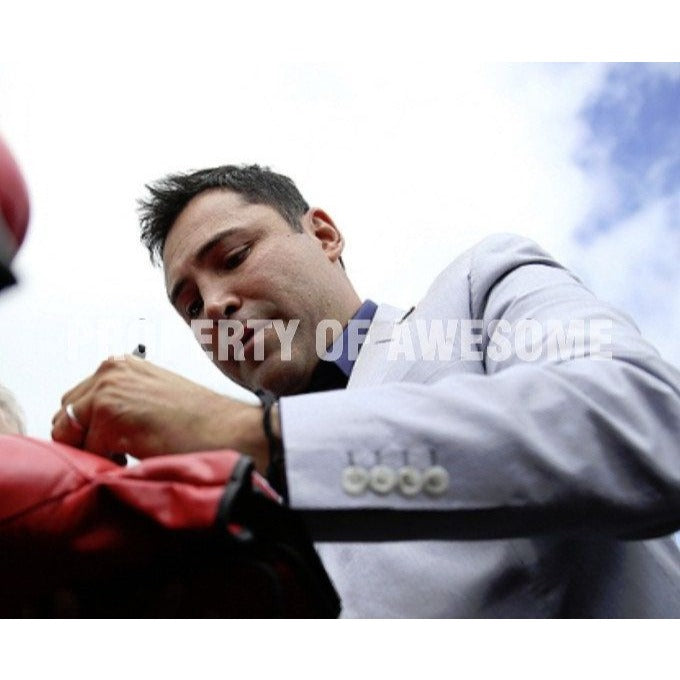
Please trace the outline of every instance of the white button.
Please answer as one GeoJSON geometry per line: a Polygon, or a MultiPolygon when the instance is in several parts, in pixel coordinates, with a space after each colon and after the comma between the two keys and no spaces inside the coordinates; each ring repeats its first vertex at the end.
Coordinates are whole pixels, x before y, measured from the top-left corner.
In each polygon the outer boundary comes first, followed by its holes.
{"type": "Polygon", "coordinates": [[[366,491],[369,481],[369,474],[367,469],[360,466],[353,465],[345,468],[342,474],[342,485],[345,492],[350,495],[354,496],[358,496],[362,494],[366,491]]]}
{"type": "Polygon", "coordinates": [[[417,495],[423,489],[423,477],[420,471],[414,467],[410,466],[403,466],[397,471],[398,479],[398,484],[399,490],[403,495],[408,497],[417,495]]]}
{"type": "Polygon", "coordinates": [[[441,495],[447,491],[449,487],[449,474],[447,470],[441,466],[431,466],[424,472],[423,487],[426,494],[433,496],[437,496],[441,495]]]}
{"type": "Polygon", "coordinates": [[[370,469],[370,486],[373,491],[378,494],[383,495],[387,494],[392,491],[396,484],[397,480],[396,472],[390,467],[383,465],[377,465],[370,469]]]}

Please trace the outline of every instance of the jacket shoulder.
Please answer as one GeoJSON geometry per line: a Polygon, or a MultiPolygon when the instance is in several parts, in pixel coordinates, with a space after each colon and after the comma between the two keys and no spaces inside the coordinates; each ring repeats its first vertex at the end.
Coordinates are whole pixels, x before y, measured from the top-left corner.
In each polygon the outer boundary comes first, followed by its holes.
{"type": "Polygon", "coordinates": [[[437,296],[455,292],[460,295],[462,286],[466,287],[469,300],[469,309],[472,319],[482,313],[491,290],[506,276],[519,267],[536,264],[564,269],[555,259],[531,239],[511,233],[499,233],[488,236],[457,257],[438,275],[428,292],[427,296],[437,296]]]}

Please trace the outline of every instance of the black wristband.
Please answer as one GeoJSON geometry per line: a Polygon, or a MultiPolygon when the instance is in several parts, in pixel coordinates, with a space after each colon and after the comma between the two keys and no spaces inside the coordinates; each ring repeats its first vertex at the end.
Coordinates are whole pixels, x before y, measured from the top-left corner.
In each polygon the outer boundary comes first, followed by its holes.
{"type": "Polygon", "coordinates": [[[287,487],[285,474],[283,450],[282,442],[274,435],[271,423],[271,411],[273,406],[279,402],[275,400],[268,401],[263,404],[263,429],[268,443],[269,453],[269,464],[267,468],[266,477],[273,488],[283,497],[284,501],[288,501],[287,487]]]}

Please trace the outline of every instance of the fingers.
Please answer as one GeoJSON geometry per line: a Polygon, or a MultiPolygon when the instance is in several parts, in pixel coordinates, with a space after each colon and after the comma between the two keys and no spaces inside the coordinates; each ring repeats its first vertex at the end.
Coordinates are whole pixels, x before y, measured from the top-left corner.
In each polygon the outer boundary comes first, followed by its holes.
{"type": "Polygon", "coordinates": [[[89,400],[83,399],[66,402],[62,407],[55,415],[52,422],[52,436],[53,440],[78,448],[82,448],[86,438],[89,425],[89,400]],[[70,413],[67,413],[67,406],[70,413]]]}
{"type": "Polygon", "coordinates": [[[96,391],[97,386],[103,375],[109,372],[116,367],[120,367],[120,361],[127,361],[145,363],[141,359],[131,356],[125,356],[123,359],[111,357],[102,362],[95,372],[82,381],[77,385],[64,393],[61,399],[61,404],[62,408],[53,416],[52,423],[54,427],[58,418],[63,415],[63,412],[67,404],[74,403],[89,394],[96,391]]]}
{"type": "Polygon", "coordinates": [[[90,426],[93,399],[97,392],[101,377],[114,367],[116,359],[110,358],[100,364],[95,372],[63,395],[61,401],[61,407],[52,418],[52,436],[53,440],[79,448],[86,448],[86,443],[90,426]]]}
{"type": "MultiPolygon", "coordinates": [[[[127,357],[119,358],[110,357],[101,363],[95,372],[65,393],[62,397],[61,402],[62,406],[70,402],[73,402],[85,395],[94,388],[100,377],[120,365],[120,362],[134,357],[127,357]]],[[[134,358],[138,362],[142,360],[134,358]]]]}
{"type": "MultiPolygon", "coordinates": [[[[211,429],[199,424],[206,420],[205,403],[211,403],[219,395],[178,375],[135,357],[104,361],[96,372],[64,395],[62,406],[53,418],[52,436],[54,440],[107,457],[115,453],[129,453],[138,458],[181,451],[198,450],[205,446],[215,448],[230,440],[221,430],[229,425],[218,418],[216,422],[220,425],[219,437],[213,435],[211,429]]],[[[221,411],[224,397],[219,402],[221,411]]]]}
{"type": "Polygon", "coordinates": [[[69,402],[65,405],[64,409],[69,422],[75,430],[82,433],[85,429],[75,413],[74,409],[73,404],[69,402]]]}
{"type": "Polygon", "coordinates": [[[116,460],[125,453],[129,453],[139,458],[143,457],[133,451],[129,438],[125,435],[120,433],[115,428],[103,427],[96,425],[90,428],[83,444],[84,450],[106,458],[116,460]]]}
{"type": "Polygon", "coordinates": [[[86,393],[91,390],[96,381],[98,376],[96,372],[68,391],[62,396],[61,403],[63,408],[67,403],[75,401],[86,393]]]}
{"type": "Polygon", "coordinates": [[[151,369],[151,364],[133,356],[110,358],[104,361],[93,374],[64,394],[61,407],[52,419],[52,436],[53,440],[109,458],[113,453],[132,452],[130,437],[140,427],[134,421],[134,411],[140,410],[129,403],[140,392],[145,391],[136,380],[151,369]]]}
{"type": "Polygon", "coordinates": [[[73,402],[68,402],[55,416],[51,433],[53,440],[65,444],[88,451],[106,458],[111,458],[120,453],[131,452],[129,439],[120,432],[111,416],[109,409],[100,407],[95,414],[94,400],[90,395],[73,402]]]}

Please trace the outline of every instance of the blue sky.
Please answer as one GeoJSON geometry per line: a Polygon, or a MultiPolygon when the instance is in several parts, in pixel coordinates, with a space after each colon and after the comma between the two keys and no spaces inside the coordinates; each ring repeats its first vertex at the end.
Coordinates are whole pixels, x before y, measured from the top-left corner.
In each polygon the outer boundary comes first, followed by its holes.
{"type": "Polygon", "coordinates": [[[629,312],[667,358],[680,365],[680,261],[680,69],[678,65],[616,64],[608,67],[601,85],[586,98],[580,115],[586,127],[582,141],[575,150],[575,157],[584,176],[598,188],[584,217],[572,232],[578,247],[574,265],[595,290],[629,312]]]}
{"type": "Polygon", "coordinates": [[[615,194],[607,205],[596,205],[578,234],[586,242],[599,231],[608,231],[624,218],[636,213],[653,199],[677,196],[680,185],[680,83],[678,67],[638,64],[610,65],[602,88],[589,98],[581,114],[588,127],[589,136],[579,156],[580,165],[587,174],[607,174],[615,188],[615,194]]]}

